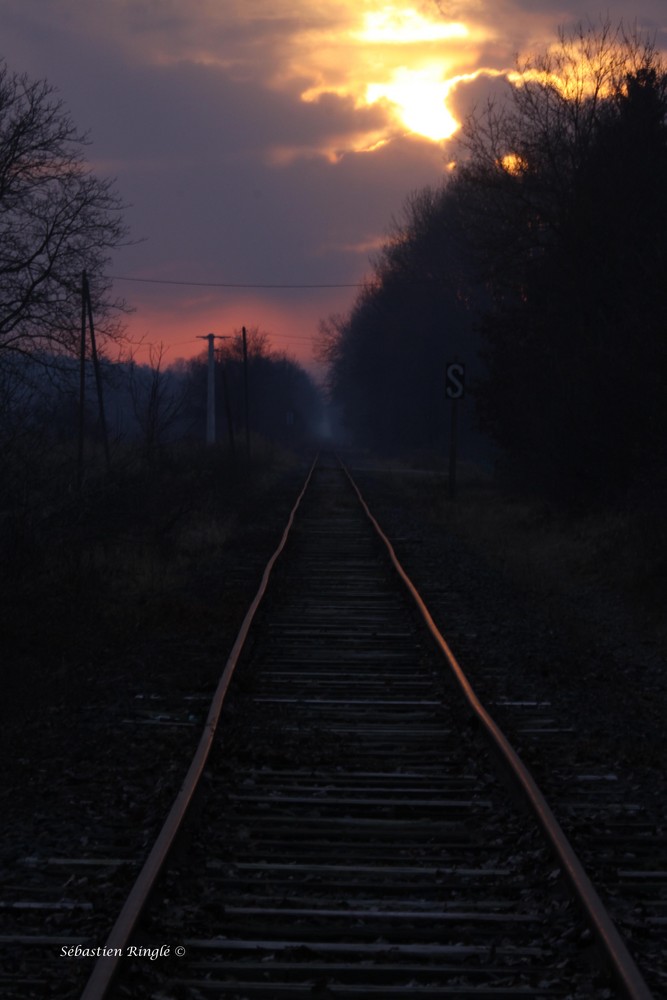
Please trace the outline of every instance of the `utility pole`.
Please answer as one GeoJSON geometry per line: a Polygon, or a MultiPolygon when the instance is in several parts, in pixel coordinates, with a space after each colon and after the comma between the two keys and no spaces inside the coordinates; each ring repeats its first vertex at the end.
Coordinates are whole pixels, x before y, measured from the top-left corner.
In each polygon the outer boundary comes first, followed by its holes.
{"type": "Polygon", "coordinates": [[[217,338],[219,340],[230,339],[225,336],[218,336],[210,332],[209,334],[200,336],[196,339],[203,339],[208,341],[208,361],[207,384],[207,407],[206,440],[207,445],[211,445],[215,443],[216,437],[216,415],[215,392],[215,359],[214,342],[217,338]]]}
{"type": "Polygon", "coordinates": [[[83,475],[84,441],[85,425],[85,380],[87,319],[90,331],[91,352],[97,391],[99,420],[103,441],[107,473],[110,468],[110,457],[108,433],[105,414],[101,373],[97,351],[91,295],[87,274],[86,270],[82,272],[81,295],[82,310],[81,315],[79,402],[78,452],[77,465],[77,486],[81,490],[83,475]]]}
{"type": "Polygon", "coordinates": [[[249,395],[248,372],[248,361],[247,338],[246,326],[242,326],[242,333],[243,359],[244,383],[245,417],[246,454],[249,459],[250,453],[250,438],[249,415],[249,395]]]}
{"type": "Polygon", "coordinates": [[[207,445],[211,445],[215,443],[215,367],[214,344],[215,336],[212,332],[207,335],[201,335],[198,339],[208,340],[208,368],[207,391],[207,410],[206,433],[206,441],[207,445]]]}
{"type": "Polygon", "coordinates": [[[224,363],[222,366],[222,378],[229,439],[231,456],[234,461],[236,455],[233,419],[231,407],[231,403],[227,378],[227,372],[224,363]]]}
{"type": "Polygon", "coordinates": [[[77,469],[77,489],[81,490],[83,478],[84,445],[85,427],[85,373],[86,351],[86,329],[87,307],[85,288],[85,282],[82,277],[82,289],[81,302],[82,306],[81,319],[80,354],[79,391],[78,438],[77,469]]]}

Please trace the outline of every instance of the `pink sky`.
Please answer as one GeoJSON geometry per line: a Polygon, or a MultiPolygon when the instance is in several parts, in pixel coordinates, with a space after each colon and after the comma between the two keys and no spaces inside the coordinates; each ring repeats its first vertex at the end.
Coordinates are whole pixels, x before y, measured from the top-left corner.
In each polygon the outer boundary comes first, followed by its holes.
{"type": "MultiPolygon", "coordinates": [[[[268,331],[272,346],[310,365],[320,319],[351,309],[355,288],[252,289],[195,285],[354,285],[370,273],[372,257],[411,191],[440,183],[452,154],[447,131],[502,81],[501,73],[514,69],[517,54],[541,50],[556,38],[557,28],[600,16],[582,0],[407,0],[394,4],[380,0],[191,0],[3,0],[0,10],[0,37],[10,70],[48,81],[57,88],[79,129],[90,132],[89,160],[96,173],[114,177],[135,245],[118,250],[110,268],[112,276],[182,282],[170,285],[116,281],[115,290],[134,308],[127,331],[145,357],[150,343],[167,345],[169,360],[199,352],[202,333],[229,334],[243,325],[268,331]]],[[[604,6],[614,23],[622,16],[654,35],[659,48],[667,50],[667,7],[664,0],[636,0],[632,5],[614,0],[604,6]]]]}
{"type": "MultiPolygon", "coordinates": [[[[343,293],[347,290],[347,302],[351,307],[356,289],[286,289],[281,291],[237,290],[156,285],[141,296],[141,305],[128,321],[135,341],[142,342],[136,353],[137,360],[145,360],[147,344],[165,344],[167,363],[181,357],[187,358],[207,348],[198,338],[210,332],[220,335],[229,335],[245,326],[249,329],[256,327],[268,333],[272,350],[286,353],[317,375],[319,369],[313,363],[314,342],[320,319],[344,308],[343,293]]],[[[116,287],[130,301],[137,301],[134,283],[117,282],[116,287]]]]}

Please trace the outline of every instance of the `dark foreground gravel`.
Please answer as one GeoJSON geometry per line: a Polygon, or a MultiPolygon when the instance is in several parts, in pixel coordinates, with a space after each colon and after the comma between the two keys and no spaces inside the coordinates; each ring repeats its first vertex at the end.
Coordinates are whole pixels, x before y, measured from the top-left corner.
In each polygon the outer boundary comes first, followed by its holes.
{"type": "Polygon", "coordinates": [[[462,665],[474,681],[496,672],[501,688],[485,692],[494,699],[510,690],[514,696],[538,688],[541,697],[552,701],[552,711],[573,727],[572,751],[582,748],[607,765],[621,765],[648,800],[665,801],[665,765],[667,746],[667,667],[658,638],[642,628],[619,594],[582,583],[571,586],[566,593],[518,585],[507,572],[473,549],[444,523],[435,523],[419,504],[418,495],[400,489],[400,476],[358,472],[356,476],[374,513],[392,541],[403,566],[426,598],[430,610],[462,665]]]}
{"type": "MultiPolygon", "coordinates": [[[[0,858],[3,899],[17,898],[30,882],[31,864],[44,858],[82,856],[106,836],[112,851],[140,852],[156,833],[187,766],[211,694],[264,565],[278,541],[299,486],[302,468],[296,468],[247,505],[216,565],[202,559],[200,569],[167,588],[141,614],[130,605],[117,611],[133,618],[134,637],[117,642],[102,632],[85,666],[51,662],[49,697],[6,703],[2,729],[2,782],[0,804],[5,819],[0,858]]],[[[620,599],[586,586],[561,594],[525,591],[448,529],[446,523],[434,525],[420,506],[418,492],[404,490],[394,475],[364,473],[358,476],[370,504],[477,691],[528,764],[597,881],[618,869],[617,856],[601,856],[595,839],[595,817],[572,806],[572,783],[593,779],[614,789],[614,802],[633,804],[632,821],[649,831],[659,866],[665,850],[665,720],[667,674],[656,642],[637,628],[620,599]],[[517,702],[547,703],[553,737],[528,732],[517,702]]],[[[610,882],[606,900],[657,996],[667,995],[667,958],[664,942],[664,902],[661,922],[651,922],[610,882]]],[[[108,922],[132,881],[132,871],[119,863],[101,883],[81,871],[76,891],[99,913],[99,944],[103,943],[108,922]]],[[[77,997],[85,977],[85,965],[62,961],[58,979],[0,993],[8,997],[77,997]]],[[[44,933],[76,938],[76,915],[58,909],[38,915],[44,933]]],[[[15,978],[23,960],[20,951],[11,953],[9,971],[15,978]]],[[[639,866],[636,857],[621,859],[628,869],[639,866]]]]}
{"type": "Polygon", "coordinates": [[[667,803],[665,769],[667,742],[667,669],[658,637],[645,630],[619,594],[581,582],[559,592],[551,586],[527,588],[452,531],[443,517],[432,518],[432,506],[420,501],[420,491],[398,474],[358,471],[355,475],[375,516],[392,540],[399,560],[425,599],[431,613],[481,699],[529,767],[583,861],[656,997],[667,996],[667,950],[664,933],[667,910],[667,803]],[[645,878],[651,909],[635,902],[636,879],[645,878]],[[537,726],[526,725],[525,713],[540,703],[547,719],[537,726]]]}
{"type": "MultiPolygon", "coordinates": [[[[226,541],[184,558],[181,549],[162,575],[142,585],[139,594],[114,592],[113,614],[92,622],[80,621],[68,639],[58,633],[58,622],[29,636],[5,620],[9,641],[4,643],[0,797],[3,826],[0,844],[0,997],[22,999],[52,997],[67,1000],[79,997],[94,963],[73,953],[76,946],[101,947],[138,872],[137,863],[150,847],[180,786],[201,733],[209,703],[248,606],[256,592],[265,564],[276,547],[307,469],[298,463],[272,479],[265,489],[255,483],[225,511],[219,522],[230,527],[226,541]],[[3,935],[46,935],[50,941],[37,959],[21,945],[3,943],[3,935]],[[51,631],[59,638],[51,652],[47,644],[51,631]],[[101,867],[90,860],[107,858],[101,867]]],[[[170,523],[183,502],[179,497],[166,504],[159,521],[170,523]]],[[[40,613],[56,618],[59,594],[40,613]]]]}

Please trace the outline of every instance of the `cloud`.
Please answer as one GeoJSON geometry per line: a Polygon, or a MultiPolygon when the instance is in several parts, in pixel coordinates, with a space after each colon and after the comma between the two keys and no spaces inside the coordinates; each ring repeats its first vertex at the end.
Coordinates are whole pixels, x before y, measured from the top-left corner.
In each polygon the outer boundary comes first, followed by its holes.
{"type": "MultiPolygon", "coordinates": [[[[502,85],[496,74],[514,67],[517,54],[541,49],[554,39],[557,26],[586,18],[587,4],[571,0],[386,0],[208,0],[2,0],[0,38],[11,68],[56,84],[77,125],[92,132],[87,157],[98,172],[115,176],[132,234],[146,241],[120,251],[113,261],[114,274],[194,281],[347,283],[361,280],[370,268],[369,259],[409,192],[439,181],[445,170],[445,147],[414,132],[446,133],[448,113],[458,121],[502,85]]],[[[140,336],[194,344],[194,334],[232,324],[261,325],[293,347],[306,342],[286,339],[316,333],[318,316],[349,308],[355,291],[188,290],[180,286],[123,285],[120,289],[138,308],[130,324],[140,336]]],[[[638,0],[632,16],[665,38],[664,0],[638,0]]],[[[627,14],[627,4],[612,0],[610,18],[627,14]]]]}

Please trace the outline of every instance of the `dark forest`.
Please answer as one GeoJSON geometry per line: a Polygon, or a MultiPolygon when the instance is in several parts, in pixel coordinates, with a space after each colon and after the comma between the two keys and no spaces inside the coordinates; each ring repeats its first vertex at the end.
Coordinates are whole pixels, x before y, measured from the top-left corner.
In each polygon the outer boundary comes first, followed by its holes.
{"type": "Polygon", "coordinates": [[[334,317],[322,325],[322,352],[329,364],[329,390],[346,423],[372,447],[388,453],[446,449],[447,419],[444,380],[445,363],[457,357],[467,363],[475,412],[468,414],[468,452],[476,459],[486,449],[505,479],[566,506],[648,503],[662,505],[667,467],[663,432],[666,414],[665,265],[667,246],[667,73],[653,46],[608,25],[561,36],[557,47],[526,62],[507,86],[506,100],[479,109],[464,125],[458,162],[443,185],[410,194],[374,264],[374,273],[348,317],[334,317]]]}

